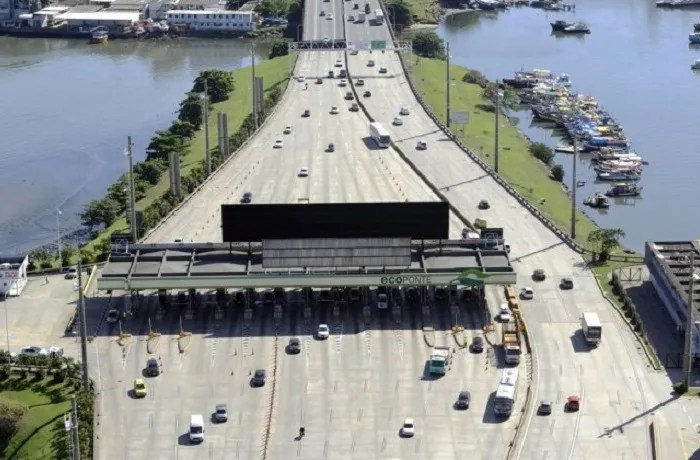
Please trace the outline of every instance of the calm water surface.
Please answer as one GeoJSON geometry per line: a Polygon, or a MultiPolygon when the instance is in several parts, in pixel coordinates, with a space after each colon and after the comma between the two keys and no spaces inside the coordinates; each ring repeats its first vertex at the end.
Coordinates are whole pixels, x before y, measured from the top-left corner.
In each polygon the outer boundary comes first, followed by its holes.
{"type": "MultiPolygon", "coordinates": [[[[233,69],[251,64],[250,44],[242,41],[208,40],[137,41],[115,41],[103,46],[90,46],[83,40],[16,39],[0,37],[0,191],[0,254],[13,254],[56,240],[56,208],[61,207],[60,226],[65,232],[79,227],[79,212],[87,201],[102,197],[106,188],[126,169],[126,159],[122,154],[128,134],[134,138],[136,160],[143,160],[145,147],[155,130],[167,128],[176,115],[179,103],[199,71],[209,68],[233,69]]],[[[268,55],[266,47],[257,46],[258,58],[268,55]]]]}
{"type": "MultiPolygon", "coordinates": [[[[692,32],[694,22],[700,22],[700,10],[689,11],[656,9],[652,1],[620,1],[589,0],[576,3],[576,13],[550,12],[524,7],[497,13],[473,14],[452,19],[438,28],[438,33],[449,43],[454,62],[482,71],[490,80],[511,77],[515,70],[537,68],[570,74],[574,91],[591,95],[623,125],[633,147],[650,165],[645,167],[641,184],[644,188],[641,198],[618,200],[607,212],[587,211],[602,227],[623,228],[627,234],[624,244],[633,249],[642,250],[645,240],[692,239],[700,237],[700,196],[697,185],[700,174],[700,132],[697,115],[700,104],[700,73],[691,71],[690,64],[700,57],[700,48],[689,48],[687,35],[692,32]],[[553,37],[549,23],[557,19],[582,20],[590,25],[592,33],[584,37],[553,37]]],[[[577,201],[581,202],[595,192],[607,190],[608,184],[595,182],[595,175],[586,156],[581,154],[577,175],[587,185],[577,190],[577,201]]],[[[513,114],[520,118],[519,127],[534,140],[554,146],[560,141],[550,131],[531,127],[528,112],[513,114]]],[[[558,155],[555,161],[565,167],[567,184],[571,179],[572,155],[558,155]]]]}

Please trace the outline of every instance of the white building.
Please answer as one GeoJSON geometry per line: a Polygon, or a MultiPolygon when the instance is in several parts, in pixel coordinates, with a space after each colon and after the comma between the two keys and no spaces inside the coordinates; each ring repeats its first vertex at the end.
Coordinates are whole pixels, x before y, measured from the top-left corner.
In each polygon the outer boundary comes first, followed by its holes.
{"type": "Polygon", "coordinates": [[[178,10],[196,11],[211,10],[225,10],[226,2],[225,0],[177,0],[171,9],[178,10]]]}
{"type": "Polygon", "coordinates": [[[255,29],[255,14],[252,12],[247,12],[224,10],[206,10],[194,11],[172,10],[167,12],[167,21],[171,26],[184,25],[190,30],[195,31],[220,32],[247,32],[255,29]]]}
{"type": "Polygon", "coordinates": [[[13,296],[19,296],[27,283],[27,269],[29,261],[27,256],[20,256],[18,257],[0,257],[0,295],[13,296]]]}
{"type": "Polygon", "coordinates": [[[96,12],[67,12],[56,17],[65,21],[69,27],[87,27],[104,26],[110,28],[134,26],[140,19],[140,13],[136,11],[135,12],[127,11],[109,11],[104,10],[96,12]]]}

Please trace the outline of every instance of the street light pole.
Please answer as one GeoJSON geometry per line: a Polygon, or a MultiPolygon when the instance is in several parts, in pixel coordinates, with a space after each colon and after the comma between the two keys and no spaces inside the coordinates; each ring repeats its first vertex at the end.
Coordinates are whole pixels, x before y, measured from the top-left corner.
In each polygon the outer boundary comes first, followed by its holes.
{"type": "Polygon", "coordinates": [[[577,140],[575,134],[572,134],[573,142],[573,157],[572,180],[572,191],[571,214],[571,238],[575,240],[576,234],[576,201],[577,179],[577,159],[578,155],[577,140]]]}
{"type": "Polygon", "coordinates": [[[60,230],[60,216],[62,213],[59,208],[56,208],[56,220],[57,236],[58,258],[59,263],[59,267],[62,267],[62,250],[60,230]]]}
{"type": "Polygon", "coordinates": [[[7,297],[7,292],[3,292],[3,302],[5,309],[5,314],[6,332],[7,350],[9,354],[10,352],[10,345],[9,324],[8,316],[7,297]]]}
{"type": "Polygon", "coordinates": [[[494,136],[495,134],[494,143],[494,169],[497,174],[499,171],[499,126],[500,104],[500,100],[501,98],[499,81],[496,79],[495,104],[495,121],[494,136]]]}
{"type": "Polygon", "coordinates": [[[446,48],[446,125],[448,129],[450,126],[450,59],[449,46],[449,42],[445,42],[446,48]]]}
{"type": "Polygon", "coordinates": [[[255,71],[255,43],[253,42],[251,46],[252,70],[252,86],[251,84],[252,92],[252,100],[253,114],[254,128],[257,132],[258,126],[258,101],[256,100],[255,83],[256,76],[255,71]]]}
{"type": "Polygon", "coordinates": [[[135,191],[133,171],[133,145],[131,136],[128,136],[128,143],[126,153],[128,160],[129,187],[130,193],[129,199],[130,209],[131,231],[133,242],[137,242],[137,233],[135,203],[135,191]]]}
{"type": "Polygon", "coordinates": [[[691,348],[692,342],[691,338],[694,324],[693,320],[694,284],[695,276],[696,276],[694,264],[695,260],[695,252],[693,248],[690,257],[690,274],[688,298],[688,303],[686,315],[684,353],[684,362],[683,366],[684,374],[684,379],[686,388],[690,388],[691,376],[691,348]]]}
{"type": "Polygon", "coordinates": [[[205,157],[207,172],[207,177],[211,176],[211,170],[212,166],[211,161],[211,155],[209,141],[208,115],[209,109],[208,84],[206,79],[204,81],[203,113],[203,117],[205,133],[205,157]]]}

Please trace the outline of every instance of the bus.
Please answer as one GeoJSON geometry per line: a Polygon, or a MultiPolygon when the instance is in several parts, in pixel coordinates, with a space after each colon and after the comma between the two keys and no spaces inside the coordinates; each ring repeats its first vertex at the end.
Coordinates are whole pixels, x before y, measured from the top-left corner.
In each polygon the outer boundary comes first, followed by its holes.
{"type": "Polygon", "coordinates": [[[370,122],[370,136],[377,144],[379,148],[388,148],[391,143],[391,139],[389,133],[384,129],[380,123],[376,122],[370,122]]]}
{"type": "Polygon", "coordinates": [[[509,369],[504,369],[496,393],[494,404],[494,412],[497,417],[508,418],[512,413],[515,402],[517,391],[517,382],[518,372],[517,368],[511,368],[509,369]]]}
{"type": "Polygon", "coordinates": [[[384,17],[383,13],[381,9],[377,9],[375,12],[375,24],[378,25],[382,25],[384,21],[384,17]]]}

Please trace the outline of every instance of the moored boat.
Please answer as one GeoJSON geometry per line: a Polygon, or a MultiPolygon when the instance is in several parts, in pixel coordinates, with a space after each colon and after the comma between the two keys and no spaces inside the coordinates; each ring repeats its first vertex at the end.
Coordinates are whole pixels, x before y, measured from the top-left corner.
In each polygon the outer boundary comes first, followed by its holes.
{"type": "Polygon", "coordinates": [[[589,197],[584,200],[584,204],[594,208],[609,208],[609,203],[608,199],[605,195],[600,193],[596,193],[593,197],[589,197]]]}
{"type": "Polygon", "coordinates": [[[590,29],[588,25],[582,22],[578,22],[568,26],[564,28],[562,32],[569,34],[586,34],[590,33],[590,29]]]}
{"type": "Polygon", "coordinates": [[[90,31],[91,35],[90,43],[94,44],[107,43],[109,36],[109,34],[107,29],[103,27],[96,27],[90,31]]]}
{"type": "Polygon", "coordinates": [[[697,60],[691,65],[691,69],[694,70],[700,70],[700,59],[698,60],[697,60]]]}
{"type": "Polygon", "coordinates": [[[557,20],[554,22],[550,23],[553,32],[560,32],[565,30],[565,28],[570,26],[574,24],[574,23],[562,20],[557,20]]]}
{"type": "Polygon", "coordinates": [[[640,195],[642,188],[636,184],[624,183],[618,183],[613,186],[605,192],[605,195],[611,197],[632,197],[640,195]]]}
{"type": "Polygon", "coordinates": [[[694,32],[689,35],[689,40],[690,44],[700,44],[700,33],[698,32],[694,32]]]}
{"type": "Polygon", "coordinates": [[[597,179],[605,181],[636,181],[641,179],[641,174],[636,172],[626,171],[615,171],[613,172],[597,172],[597,179]]]}

